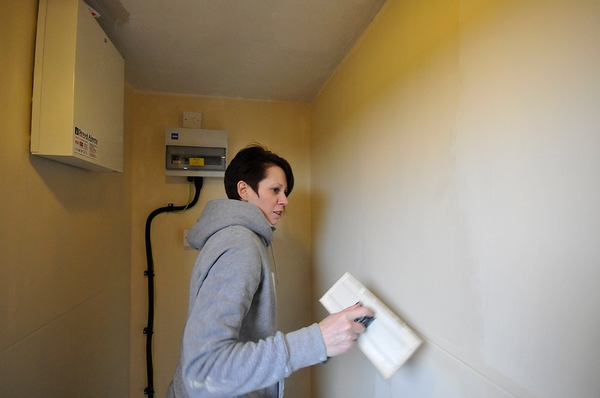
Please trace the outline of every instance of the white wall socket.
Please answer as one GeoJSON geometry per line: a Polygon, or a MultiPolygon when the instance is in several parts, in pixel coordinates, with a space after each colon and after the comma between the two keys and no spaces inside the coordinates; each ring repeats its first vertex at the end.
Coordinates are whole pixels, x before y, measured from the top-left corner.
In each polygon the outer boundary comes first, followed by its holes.
{"type": "Polygon", "coordinates": [[[183,115],[183,126],[184,128],[188,128],[201,129],[201,113],[193,112],[184,112],[183,115]]]}

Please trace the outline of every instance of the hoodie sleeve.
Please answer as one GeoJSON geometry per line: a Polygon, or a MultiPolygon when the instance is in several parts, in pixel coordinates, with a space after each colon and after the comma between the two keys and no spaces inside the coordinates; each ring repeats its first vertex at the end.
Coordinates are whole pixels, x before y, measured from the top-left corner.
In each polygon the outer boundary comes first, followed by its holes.
{"type": "MultiPolygon", "coordinates": [[[[262,279],[261,255],[260,242],[250,234],[236,229],[227,234],[228,247],[217,243],[214,247],[227,247],[218,254],[214,253],[210,256],[216,259],[207,274],[192,304],[184,332],[182,347],[182,375],[185,388],[190,397],[228,397],[240,395],[273,385],[299,368],[322,362],[326,358],[324,344],[317,324],[285,335],[280,332],[255,342],[243,342],[239,340],[242,323],[252,304],[253,299],[262,279]]],[[[211,251],[211,247],[207,244],[202,250],[211,251]]]]}

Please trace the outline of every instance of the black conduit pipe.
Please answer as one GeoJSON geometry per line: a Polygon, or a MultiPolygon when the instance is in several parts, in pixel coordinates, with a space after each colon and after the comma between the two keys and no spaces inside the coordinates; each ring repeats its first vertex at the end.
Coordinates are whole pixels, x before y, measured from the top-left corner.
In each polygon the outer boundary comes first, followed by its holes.
{"type": "Polygon", "coordinates": [[[196,190],[193,200],[185,206],[174,206],[170,203],[168,206],[159,208],[153,211],[147,218],[145,230],[146,255],[147,261],[147,269],[144,273],[148,281],[148,320],[147,327],[142,331],[146,336],[146,364],[148,385],[143,392],[151,398],[154,396],[153,379],[152,341],[154,317],[154,267],[151,244],[151,225],[154,218],[161,213],[177,211],[183,211],[193,207],[197,203],[203,184],[203,177],[188,177],[188,182],[193,180],[196,190]]]}

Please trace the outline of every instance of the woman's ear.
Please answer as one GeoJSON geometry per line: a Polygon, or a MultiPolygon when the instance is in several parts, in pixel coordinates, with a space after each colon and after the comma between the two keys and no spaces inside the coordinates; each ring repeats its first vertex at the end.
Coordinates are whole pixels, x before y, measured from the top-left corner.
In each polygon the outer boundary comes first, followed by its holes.
{"type": "Polygon", "coordinates": [[[237,190],[238,194],[242,201],[248,202],[248,196],[249,192],[248,191],[250,188],[246,182],[241,180],[237,182],[237,190]]]}

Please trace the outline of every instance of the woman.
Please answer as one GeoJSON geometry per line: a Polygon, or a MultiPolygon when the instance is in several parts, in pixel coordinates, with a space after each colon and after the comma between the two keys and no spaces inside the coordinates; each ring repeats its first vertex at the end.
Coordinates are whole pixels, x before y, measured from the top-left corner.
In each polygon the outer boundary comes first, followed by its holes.
{"type": "Polygon", "coordinates": [[[283,379],[298,369],[326,361],[328,357],[339,355],[349,350],[360,333],[365,332],[365,327],[353,319],[374,315],[371,310],[358,304],[308,327],[286,334],[276,331],[276,305],[270,255],[268,249],[273,240],[274,227],[282,216],[294,183],[292,169],[286,160],[258,145],[254,145],[241,150],[230,163],[225,174],[225,189],[229,200],[215,200],[207,203],[197,224],[189,230],[188,242],[200,252],[192,272],[187,323],[184,330],[180,361],[166,396],[178,398],[199,397],[256,397],[281,398],[283,394],[283,379]]]}

